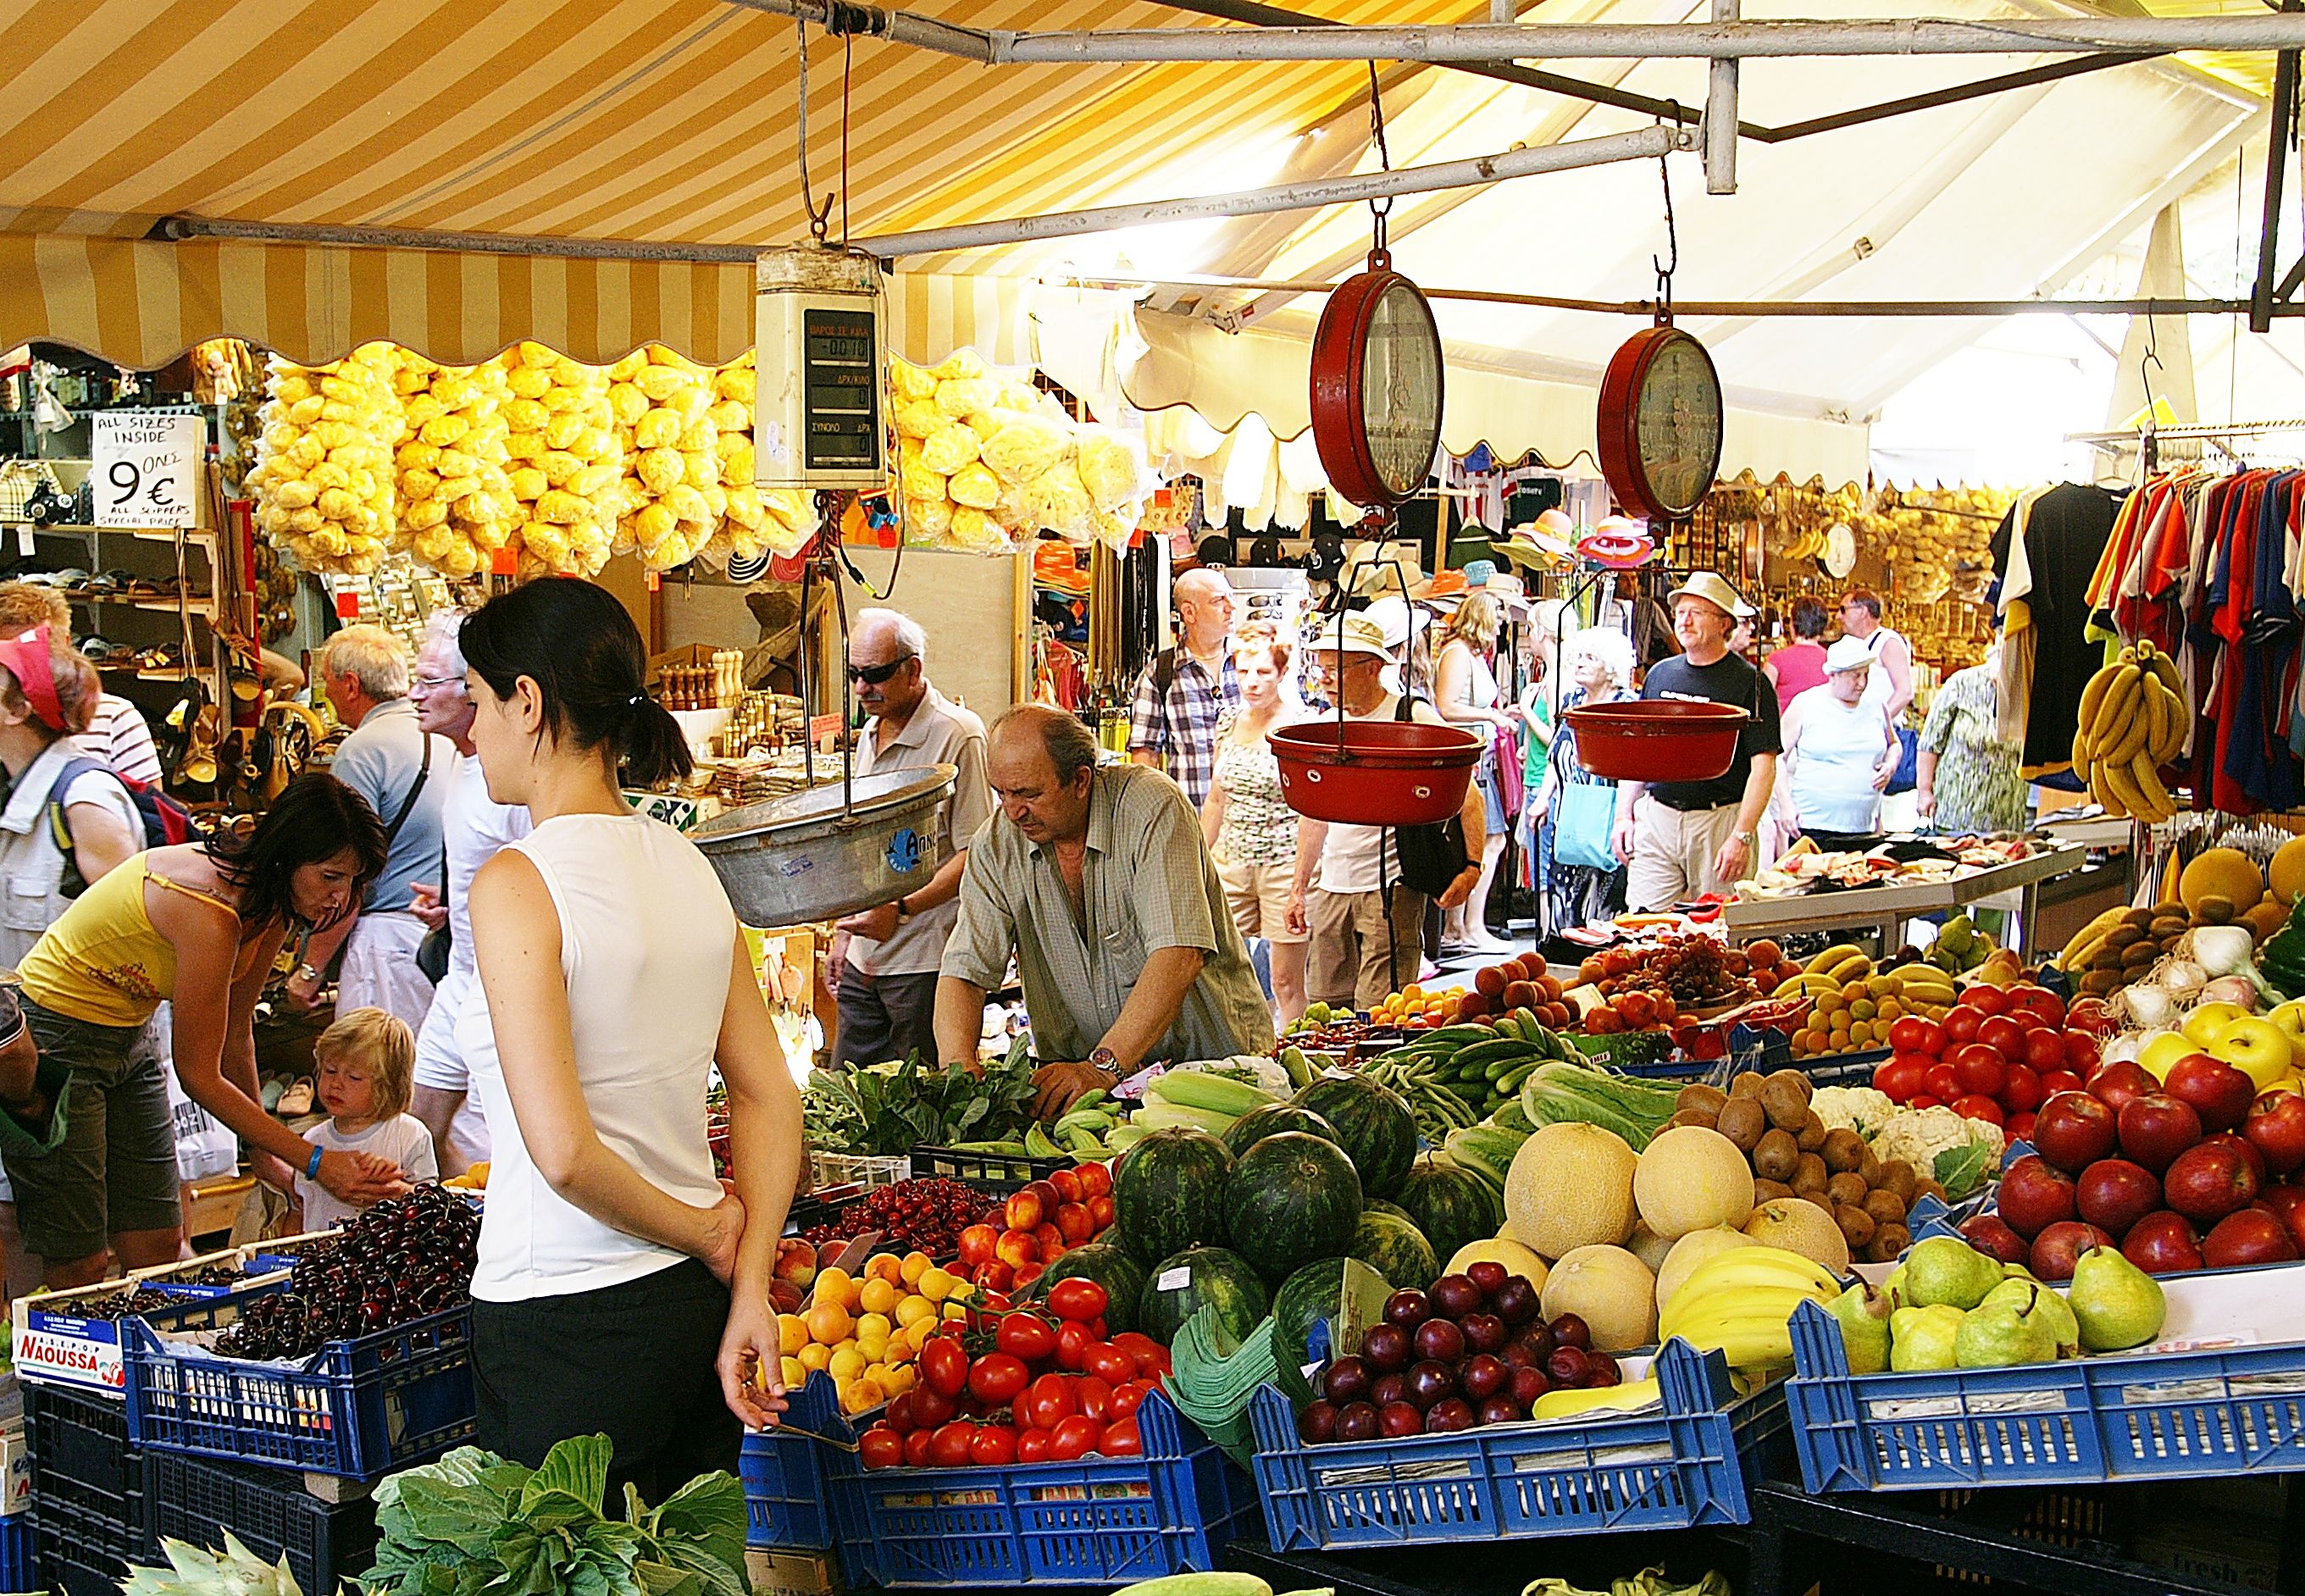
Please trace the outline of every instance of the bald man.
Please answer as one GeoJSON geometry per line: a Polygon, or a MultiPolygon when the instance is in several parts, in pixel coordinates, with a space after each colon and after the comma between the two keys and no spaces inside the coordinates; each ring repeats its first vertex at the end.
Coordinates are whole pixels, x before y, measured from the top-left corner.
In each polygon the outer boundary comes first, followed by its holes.
{"type": "Polygon", "coordinates": [[[1140,680],[1132,705],[1129,755],[1135,763],[1169,771],[1196,811],[1204,802],[1213,778],[1217,723],[1226,709],[1238,707],[1239,698],[1230,644],[1235,600],[1232,590],[1221,572],[1201,568],[1178,576],[1171,592],[1182,643],[1156,655],[1140,680]]]}

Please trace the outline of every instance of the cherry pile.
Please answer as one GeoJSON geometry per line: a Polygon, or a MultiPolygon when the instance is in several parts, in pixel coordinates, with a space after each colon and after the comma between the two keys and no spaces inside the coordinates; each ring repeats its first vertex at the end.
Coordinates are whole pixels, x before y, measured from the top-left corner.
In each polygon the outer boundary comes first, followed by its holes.
{"type": "Polygon", "coordinates": [[[937,1177],[907,1180],[875,1188],[829,1222],[804,1230],[802,1238],[821,1250],[827,1243],[844,1241],[869,1231],[883,1233],[888,1245],[923,1252],[939,1259],[957,1253],[962,1231],[982,1221],[998,1207],[991,1198],[960,1182],[937,1177]]]}
{"type": "Polygon", "coordinates": [[[340,1244],[322,1253],[307,1249],[281,1292],[252,1298],[241,1309],[239,1320],[218,1338],[215,1349],[225,1355],[263,1360],[300,1359],[328,1341],[355,1337],[458,1306],[466,1301],[475,1265],[480,1215],[469,1203],[436,1185],[424,1185],[405,1195],[378,1204],[344,1227],[340,1244]]]}
{"type": "MultiPolygon", "coordinates": [[[[186,1298],[147,1286],[133,1288],[123,1288],[97,1296],[72,1300],[57,1305],[51,1311],[73,1318],[94,1321],[113,1321],[164,1309],[183,1306],[186,1298]]],[[[30,1304],[36,1307],[44,1306],[37,1296],[30,1304]]]]}
{"type": "Polygon", "coordinates": [[[157,1278],[153,1284],[169,1286],[235,1286],[245,1283],[249,1277],[237,1267],[220,1264],[208,1264],[195,1269],[170,1273],[157,1278]]]}

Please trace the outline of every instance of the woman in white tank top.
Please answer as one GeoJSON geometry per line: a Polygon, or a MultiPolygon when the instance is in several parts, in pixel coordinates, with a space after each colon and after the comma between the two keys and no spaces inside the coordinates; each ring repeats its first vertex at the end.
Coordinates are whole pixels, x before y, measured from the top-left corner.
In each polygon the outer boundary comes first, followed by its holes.
{"type": "Polygon", "coordinates": [[[1826,654],[1824,683],[1796,695],[1781,727],[1783,753],[1781,768],[1798,828],[1828,852],[1863,845],[1877,830],[1882,793],[1894,771],[1899,751],[1884,708],[1867,693],[1875,666],[1862,641],[1844,636],[1826,654]]]}
{"type": "Polygon", "coordinates": [[[457,1036],[487,1118],[495,1152],[472,1296],[481,1446],[535,1466],[556,1440],[605,1430],[615,1446],[609,1495],[628,1480],[652,1503],[711,1468],[736,1468],[743,1422],[770,1424],[782,1407],[777,1328],[767,1297],[777,1239],[798,1173],[801,1107],[725,893],[703,856],[673,828],[634,813],[621,795],[619,772],[642,786],[690,768],[678,725],[644,693],[645,655],[634,624],[606,590],[573,579],[540,579],[494,600],[465,622],[460,636],[476,712],[471,734],[494,802],[528,807],[534,830],[489,860],[473,878],[471,909],[480,978],[457,1021],[457,1036]],[[706,1142],[705,1095],[716,1063],[728,1090],[735,1191],[723,1193],[706,1142]]]}

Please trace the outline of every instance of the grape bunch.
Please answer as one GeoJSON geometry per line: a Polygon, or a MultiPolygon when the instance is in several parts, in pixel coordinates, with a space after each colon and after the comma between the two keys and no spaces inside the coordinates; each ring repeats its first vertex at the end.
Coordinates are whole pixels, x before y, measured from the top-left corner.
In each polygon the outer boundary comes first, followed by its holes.
{"type": "Polygon", "coordinates": [[[1704,934],[1669,938],[1649,959],[1650,972],[1681,1006],[1703,1003],[1729,996],[1738,982],[1729,967],[1725,945],[1704,934]]]}
{"type": "Polygon", "coordinates": [[[263,1360],[295,1359],[308,1355],[327,1341],[355,1337],[458,1306],[466,1301],[475,1265],[480,1215],[469,1203],[435,1185],[424,1185],[404,1196],[378,1204],[344,1227],[341,1244],[323,1253],[306,1252],[295,1267],[284,1291],[253,1298],[242,1307],[238,1321],[219,1337],[215,1349],[225,1355],[263,1360]]]}

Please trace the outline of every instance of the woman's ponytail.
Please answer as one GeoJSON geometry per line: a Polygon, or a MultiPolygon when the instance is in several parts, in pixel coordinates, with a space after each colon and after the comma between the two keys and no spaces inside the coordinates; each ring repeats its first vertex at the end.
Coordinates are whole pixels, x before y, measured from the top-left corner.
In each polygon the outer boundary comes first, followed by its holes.
{"type": "Polygon", "coordinates": [[[689,775],[694,764],[686,736],[673,713],[642,692],[631,704],[626,733],[620,743],[625,777],[635,785],[651,787],[671,778],[689,775]]]}

